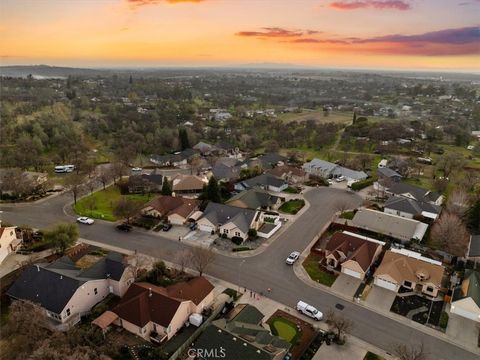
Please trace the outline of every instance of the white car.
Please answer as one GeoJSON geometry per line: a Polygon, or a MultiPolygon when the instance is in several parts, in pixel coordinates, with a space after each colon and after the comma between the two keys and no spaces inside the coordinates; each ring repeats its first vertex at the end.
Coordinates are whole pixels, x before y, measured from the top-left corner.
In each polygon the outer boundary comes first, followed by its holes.
{"type": "Polygon", "coordinates": [[[327,181],[329,185],[333,185],[333,181],[330,179],[327,180],[327,181]]]}
{"type": "Polygon", "coordinates": [[[335,181],[338,182],[342,182],[346,180],[347,179],[343,176],[340,176],[336,178],[335,181]]]}
{"type": "Polygon", "coordinates": [[[286,264],[291,265],[293,265],[298,259],[300,255],[300,253],[296,251],[294,251],[288,256],[286,260],[286,264]]]}
{"type": "Polygon", "coordinates": [[[142,168],[140,167],[135,167],[131,169],[133,172],[137,172],[142,171],[142,168]]]}
{"type": "Polygon", "coordinates": [[[77,217],[77,222],[84,224],[91,225],[94,223],[94,220],[90,218],[86,217],[79,217],[78,219],[77,217]]]}
{"type": "Polygon", "coordinates": [[[314,307],[302,301],[299,301],[296,306],[296,309],[300,312],[318,321],[322,320],[323,316],[323,314],[314,307]]]}

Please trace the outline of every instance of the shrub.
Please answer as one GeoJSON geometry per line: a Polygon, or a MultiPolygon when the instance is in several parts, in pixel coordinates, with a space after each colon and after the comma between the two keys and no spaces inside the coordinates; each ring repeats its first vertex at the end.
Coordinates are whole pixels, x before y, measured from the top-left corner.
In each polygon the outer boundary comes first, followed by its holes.
{"type": "Polygon", "coordinates": [[[254,238],[258,237],[257,236],[257,230],[255,229],[249,229],[248,232],[248,236],[254,238]]]}
{"type": "Polygon", "coordinates": [[[369,179],[364,180],[356,182],[355,182],[351,185],[351,189],[357,191],[374,184],[373,183],[377,180],[375,178],[371,178],[369,179]]]}
{"type": "Polygon", "coordinates": [[[239,245],[243,243],[243,238],[242,238],[238,236],[235,236],[231,238],[231,240],[234,244],[239,245]]]}
{"type": "Polygon", "coordinates": [[[264,219],[263,219],[265,223],[273,223],[275,222],[275,218],[271,217],[264,217],[264,219]]]}
{"type": "Polygon", "coordinates": [[[448,322],[449,318],[448,313],[444,311],[444,313],[443,311],[440,317],[439,324],[439,325],[442,329],[446,329],[448,322]]]}
{"type": "Polygon", "coordinates": [[[222,238],[226,239],[228,237],[226,233],[222,233],[221,236],[222,238]]]}
{"type": "Polygon", "coordinates": [[[243,246],[245,247],[240,247],[234,248],[233,247],[232,252],[237,252],[246,251],[253,250],[249,247],[243,246]]]}

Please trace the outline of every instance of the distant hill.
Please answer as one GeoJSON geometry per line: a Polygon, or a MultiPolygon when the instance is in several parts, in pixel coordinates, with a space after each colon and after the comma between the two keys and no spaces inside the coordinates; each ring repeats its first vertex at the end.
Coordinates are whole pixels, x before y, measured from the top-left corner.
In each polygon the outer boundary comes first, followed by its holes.
{"type": "Polygon", "coordinates": [[[70,76],[91,76],[104,75],[112,73],[108,70],[88,69],[82,68],[61,67],[44,65],[16,65],[12,66],[0,66],[0,76],[20,77],[24,77],[31,75],[37,78],[64,78],[70,76]]]}

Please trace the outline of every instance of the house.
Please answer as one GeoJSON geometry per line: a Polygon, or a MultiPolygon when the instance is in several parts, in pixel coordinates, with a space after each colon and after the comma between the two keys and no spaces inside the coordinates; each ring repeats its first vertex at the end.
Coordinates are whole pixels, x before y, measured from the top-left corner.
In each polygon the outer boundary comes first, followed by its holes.
{"type": "Polygon", "coordinates": [[[89,267],[84,269],[77,267],[69,257],[65,256],[49,264],[42,263],[29,266],[19,277],[6,293],[13,299],[30,301],[38,304],[45,309],[47,317],[67,327],[79,322],[81,316],[89,313],[92,307],[104,299],[108,294],[112,293],[118,296],[122,296],[134,280],[133,273],[129,271],[129,267],[121,254],[110,251],[108,255],[89,267]]]}
{"type": "Polygon", "coordinates": [[[150,174],[146,174],[134,175],[129,176],[127,185],[129,193],[145,193],[160,192],[162,188],[163,184],[164,177],[162,175],[154,173],[150,174]]]}
{"type": "Polygon", "coordinates": [[[283,179],[290,184],[295,184],[302,183],[308,180],[308,175],[303,169],[287,165],[281,165],[271,169],[267,170],[266,173],[283,179]]]}
{"type": "Polygon", "coordinates": [[[240,208],[232,206],[210,202],[204,211],[202,216],[198,219],[197,224],[200,231],[210,232],[218,232],[221,234],[225,234],[228,238],[239,237],[245,240],[248,236],[248,231],[252,228],[257,229],[258,225],[258,213],[256,210],[240,208]]]}
{"type": "Polygon", "coordinates": [[[464,278],[461,284],[454,289],[450,310],[450,312],[477,322],[480,322],[480,272],[475,270],[467,269],[465,272],[464,278]]]}
{"type": "Polygon", "coordinates": [[[328,241],[325,247],[325,265],[334,269],[340,266],[341,272],[359,279],[364,279],[371,266],[380,254],[385,243],[377,240],[349,232],[336,232],[328,241]]]}
{"type": "Polygon", "coordinates": [[[193,149],[189,148],[172,154],[158,155],[150,155],[150,161],[155,164],[161,166],[170,166],[179,167],[187,165],[189,160],[194,157],[198,153],[193,149]]]}
{"type": "Polygon", "coordinates": [[[384,207],[384,212],[386,213],[395,215],[411,219],[421,217],[427,218],[433,220],[437,219],[442,209],[441,207],[427,202],[413,200],[413,199],[400,196],[393,196],[386,201],[384,207]]]}
{"type": "Polygon", "coordinates": [[[17,237],[16,227],[0,227],[0,265],[10,253],[14,253],[22,243],[22,238],[17,237]]]}
{"type": "Polygon", "coordinates": [[[422,256],[418,253],[403,249],[399,250],[394,249],[386,251],[381,263],[375,272],[374,277],[374,285],[396,292],[402,287],[423,293],[429,296],[436,297],[441,286],[444,273],[444,268],[440,262],[422,256]]]}
{"type": "Polygon", "coordinates": [[[431,203],[435,205],[442,205],[443,201],[443,196],[436,192],[425,189],[403,182],[400,182],[389,185],[384,191],[391,196],[396,195],[412,199],[418,201],[426,202],[431,203]]]}
{"type": "Polygon", "coordinates": [[[276,167],[277,165],[279,166],[284,165],[288,158],[277,153],[267,153],[262,155],[258,156],[258,160],[259,160],[263,169],[270,169],[276,167]]]}
{"type": "Polygon", "coordinates": [[[185,324],[192,314],[201,314],[204,309],[210,306],[214,299],[214,287],[205,277],[197,277],[185,282],[180,282],[167,287],[161,287],[145,282],[132,284],[119,303],[114,309],[103,314],[92,322],[104,330],[112,323],[146,340],[151,340],[159,343],[173,337],[185,324]]]}
{"type": "Polygon", "coordinates": [[[475,263],[480,260],[480,235],[471,235],[470,238],[468,249],[466,256],[467,259],[475,261],[475,263]]]}
{"type": "Polygon", "coordinates": [[[385,168],[387,167],[388,161],[387,159],[382,159],[378,164],[378,169],[385,168]]]}
{"type": "Polygon", "coordinates": [[[241,191],[255,187],[258,187],[267,190],[276,192],[280,192],[284,190],[288,187],[288,183],[285,180],[269,174],[261,174],[261,175],[245,180],[241,181],[234,186],[235,190],[241,191]]]}
{"type": "Polygon", "coordinates": [[[193,146],[193,149],[197,151],[201,154],[205,156],[217,153],[223,152],[223,150],[216,147],[216,146],[204,142],[200,142],[193,146]]]}
{"type": "Polygon", "coordinates": [[[273,195],[262,189],[253,188],[248,190],[241,192],[229,199],[226,203],[228,205],[237,207],[241,208],[254,209],[277,209],[281,204],[281,198],[273,195]]]}
{"type": "Polygon", "coordinates": [[[192,175],[188,175],[178,174],[172,178],[172,189],[175,194],[193,195],[194,196],[199,194],[202,192],[203,188],[207,183],[206,178],[200,176],[192,175]]]}
{"type": "Polygon", "coordinates": [[[414,239],[418,241],[422,240],[427,230],[428,225],[419,221],[402,217],[395,215],[369,209],[360,209],[355,214],[351,222],[352,226],[375,233],[391,237],[402,242],[406,242],[414,239]]]}
{"type": "Polygon", "coordinates": [[[166,217],[170,223],[178,225],[184,224],[191,219],[191,217],[195,212],[200,204],[199,200],[170,196],[162,195],[153,199],[144,206],[140,211],[144,215],[159,218],[166,217]]]}
{"type": "Polygon", "coordinates": [[[253,306],[244,304],[240,304],[232,310],[228,317],[219,319],[212,322],[193,343],[189,353],[196,350],[196,358],[203,360],[212,360],[222,357],[220,352],[223,351],[224,359],[235,360],[279,360],[284,359],[292,344],[279,337],[272,335],[268,329],[261,324],[264,316],[258,309],[253,306]]]}
{"type": "Polygon", "coordinates": [[[242,162],[234,158],[223,157],[225,158],[219,158],[215,163],[212,169],[212,174],[218,181],[222,181],[226,182],[238,180],[240,177],[240,173],[243,166],[242,162]]]}
{"type": "Polygon", "coordinates": [[[303,168],[307,173],[312,175],[319,176],[326,179],[330,178],[334,178],[342,176],[346,178],[347,181],[360,181],[365,179],[369,176],[365,172],[361,171],[352,170],[330,162],[318,159],[314,159],[309,162],[304,164],[303,168]]]}
{"type": "Polygon", "coordinates": [[[397,172],[387,167],[382,167],[377,169],[377,173],[378,177],[380,180],[396,182],[400,182],[403,177],[397,172]]]}

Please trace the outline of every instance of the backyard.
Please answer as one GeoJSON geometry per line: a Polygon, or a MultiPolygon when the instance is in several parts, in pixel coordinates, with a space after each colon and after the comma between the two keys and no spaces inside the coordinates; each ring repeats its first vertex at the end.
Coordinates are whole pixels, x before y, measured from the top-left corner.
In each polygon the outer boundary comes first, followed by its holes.
{"type": "Polygon", "coordinates": [[[300,209],[305,205],[305,201],[302,199],[296,199],[294,200],[290,200],[281,205],[279,209],[281,211],[290,214],[297,214],[300,209]]]}
{"type": "MultiPolygon", "coordinates": [[[[75,212],[80,215],[110,221],[115,221],[119,219],[113,214],[113,210],[116,204],[121,198],[122,196],[118,187],[114,185],[112,185],[103,190],[95,192],[78,200],[74,208],[75,212]]],[[[124,196],[129,199],[141,201],[145,203],[151,200],[156,195],[152,194],[145,195],[139,194],[129,194],[124,196]]]]}
{"type": "Polygon", "coordinates": [[[302,265],[312,280],[322,284],[330,287],[335,281],[337,276],[334,274],[326,271],[320,267],[319,262],[322,258],[322,257],[314,253],[310,253],[304,261],[302,265]]]}

